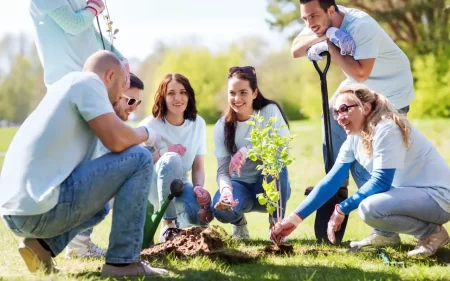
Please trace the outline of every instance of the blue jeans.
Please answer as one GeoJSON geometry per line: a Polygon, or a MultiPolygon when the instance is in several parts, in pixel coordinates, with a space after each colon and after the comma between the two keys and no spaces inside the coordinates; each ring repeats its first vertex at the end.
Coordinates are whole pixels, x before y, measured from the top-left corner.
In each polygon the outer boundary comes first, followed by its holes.
{"type": "MultiPolygon", "coordinates": [[[[182,161],[179,154],[172,152],[167,152],[161,156],[161,158],[155,163],[155,175],[153,178],[151,186],[151,191],[149,197],[150,202],[155,206],[155,209],[162,205],[170,193],[170,184],[175,179],[182,179],[184,175],[182,161]]],[[[176,221],[179,228],[185,228],[194,225],[204,225],[208,223],[201,221],[198,217],[198,213],[200,210],[200,206],[197,201],[193,190],[194,188],[191,183],[184,183],[184,190],[181,196],[173,199],[173,200],[169,205],[163,217],[164,220],[176,221]]]]}
{"type": "Polygon", "coordinates": [[[412,235],[418,239],[422,239],[439,230],[439,225],[447,223],[450,219],[450,213],[444,211],[432,197],[426,192],[426,188],[402,187],[404,188],[393,188],[386,192],[373,195],[363,200],[359,206],[359,213],[364,222],[370,226],[388,233],[402,233],[412,235]]]}
{"type": "Polygon", "coordinates": [[[27,238],[40,238],[49,246],[55,256],[59,254],[73,238],[77,234],[90,228],[100,223],[109,211],[108,201],[115,196],[114,209],[106,259],[107,263],[131,263],[139,261],[142,243],[147,199],[153,171],[152,154],[146,149],[139,146],[134,146],[120,153],[109,153],[77,167],[65,181],[61,182],[59,200],[56,206],[48,212],[43,214],[30,216],[4,216],[4,220],[8,226],[16,235],[27,238]]]}
{"type": "MultiPolygon", "coordinates": [[[[239,200],[239,203],[234,207],[232,211],[213,210],[214,215],[221,223],[230,223],[235,225],[239,225],[244,217],[244,213],[255,212],[267,212],[265,206],[259,204],[256,195],[264,192],[262,185],[263,179],[262,175],[257,183],[247,183],[236,180],[232,180],[233,198],[239,200]]],[[[282,205],[282,217],[284,217],[286,209],[286,204],[290,197],[291,191],[287,168],[285,166],[280,174],[280,181],[282,205]]],[[[218,190],[214,197],[212,207],[220,201],[220,191],[218,190]]],[[[277,222],[276,212],[273,213],[273,219],[277,222]]],[[[269,223],[272,220],[269,216],[269,223]]]]}

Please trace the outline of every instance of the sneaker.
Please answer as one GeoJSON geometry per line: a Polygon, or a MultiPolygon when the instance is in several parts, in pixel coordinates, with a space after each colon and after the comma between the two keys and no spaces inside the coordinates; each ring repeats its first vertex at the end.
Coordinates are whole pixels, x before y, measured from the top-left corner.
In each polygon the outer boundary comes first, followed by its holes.
{"type": "Polygon", "coordinates": [[[106,278],[109,277],[113,278],[136,277],[157,277],[166,275],[169,273],[166,269],[151,267],[148,263],[144,261],[139,261],[141,262],[134,263],[123,267],[119,267],[106,264],[103,265],[101,273],[101,276],[106,278]]]}
{"type": "Polygon", "coordinates": [[[94,244],[89,236],[77,235],[72,240],[67,246],[65,254],[65,258],[101,258],[106,256],[106,251],[100,248],[94,244]]]}
{"type": "Polygon", "coordinates": [[[423,239],[419,239],[417,245],[414,250],[408,252],[408,256],[419,255],[425,256],[429,256],[434,255],[438,248],[445,246],[450,240],[449,236],[445,228],[441,224],[439,231],[431,234],[423,239]]]}
{"type": "Polygon", "coordinates": [[[245,217],[244,215],[239,225],[233,225],[233,229],[232,238],[238,240],[250,240],[249,229],[248,231],[247,222],[245,217]]]}
{"type": "Polygon", "coordinates": [[[52,258],[50,252],[43,248],[37,239],[27,239],[29,238],[23,240],[20,244],[18,249],[19,253],[24,261],[29,271],[33,273],[41,269],[47,274],[54,273],[58,272],[58,269],[54,266],[52,258]]]}
{"type": "Polygon", "coordinates": [[[176,227],[175,223],[171,223],[161,228],[159,239],[159,243],[163,243],[169,240],[179,234],[182,230],[182,229],[176,227]]]}
{"type": "Polygon", "coordinates": [[[372,233],[370,236],[359,241],[351,241],[350,243],[350,247],[355,247],[357,246],[361,248],[363,247],[370,246],[378,247],[393,246],[400,244],[401,240],[400,241],[400,236],[397,234],[394,235],[389,237],[376,234],[377,233],[372,233]]]}

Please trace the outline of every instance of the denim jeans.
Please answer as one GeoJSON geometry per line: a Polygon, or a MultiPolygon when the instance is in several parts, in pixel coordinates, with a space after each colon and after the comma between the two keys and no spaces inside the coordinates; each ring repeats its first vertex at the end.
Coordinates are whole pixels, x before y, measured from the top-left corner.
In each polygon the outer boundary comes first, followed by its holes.
{"type": "Polygon", "coordinates": [[[71,174],[60,186],[59,200],[56,206],[48,212],[43,214],[30,216],[4,216],[4,220],[8,227],[18,236],[29,238],[40,238],[49,246],[55,256],[62,251],[75,235],[100,223],[109,211],[108,201],[115,196],[114,209],[106,259],[107,263],[131,263],[139,261],[142,243],[147,199],[153,171],[152,154],[146,149],[139,146],[134,146],[120,153],[108,153],[96,159],[80,165],[71,174]]]}
{"type": "MultiPolygon", "coordinates": [[[[263,180],[263,176],[261,175],[257,183],[247,183],[236,180],[232,180],[233,198],[238,200],[239,202],[233,209],[232,211],[213,210],[214,215],[221,223],[230,223],[235,225],[239,225],[243,219],[244,213],[255,212],[267,212],[265,206],[259,204],[256,195],[264,192],[262,185],[263,180]]],[[[280,174],[280,181],[282,205],[282,218],[285,214],[287,201],[290,199],[291,191],[287,168],[285,166],[280,174]]],[[[220,191],[218,190],[214,197],[212,207],[220,201],[220,191]]],[[[273,218],[276,222],[276,212],[274,212],[273,218]]],[[[269,222],[272,220],[269,216],[269,222]]]]}
{"type": "MultiPolygon", "coordinates": [[[[175,179],[182,179],[184,175],[182,161],[179,154],[172,152],[167,152],[162,155],[155,165],[155,171],[150,190],[149,199],[156,209],[164,203],[170,193],[170,184],[175,179]]],[[[203,225],[208,223],[201,221],[198,217],[198,213],[200,210],[200,206],[197,201],[193,190],[194,188],[191,183],[185,183],[182,195],[173,199],[173,200],[169,205],[163,217],[163,220],[169,220],[177,222],[178,227],[185,228],[194,225],[203,225]]]]}
{"type": "Polygon", "coordinates": [[[361,217],[369,226],[386,232],[401,233],[412,235],[418,239],[421,239],[439,230],[439,225],[450,221],[450,214],[443,210],[433,198],[426,192],[426,188],[402,187],[404,188],[393,188],[386,192],[373,195],[363,200],[360,205],[358,210],[361,217]]]}

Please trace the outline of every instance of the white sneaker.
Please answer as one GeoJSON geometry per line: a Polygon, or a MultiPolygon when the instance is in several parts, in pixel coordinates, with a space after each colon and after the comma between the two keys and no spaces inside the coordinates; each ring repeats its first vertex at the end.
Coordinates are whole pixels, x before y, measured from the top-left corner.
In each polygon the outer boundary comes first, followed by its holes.
{"type": "Polygon", "coordinates": [[[175,223],[171,223],[161,228],[160,233],[159,239],[159,243],[163,243],[169,240],[173,237],[179,234],[182,230],[175,225],[175,223]]]}
{"type": "Polygon", "coordinates": [[[72,257],[81,258],[101,258],[106,256],[106,251],[101,249],[92,242],[90,237],[88,236],[77,235],[73,239],[67,246],[65,254],[65,258],[74,258],[72,257]]]}
{"type": "Polygon", "coordinates": [[[242,220],[240,225],[233,225],[233,229],[232,238],[238,240],[250,240],[249,229],[248,231],[247,222],[245,216],[244,216],[242,220]]]}
{"type": "Polygon", "coordinates": [[[408,252],[408,256],[419,255],[426,256],[430,256],[434,254],[439,248],[445,246],[450,240],[450,238],[446,230],[442,225],[439,230],[439,231],[432,234],[422,239],[418,240],[417,245],[413,251],[408,252]]]}
{"type": "Polygon", "coordinates": [[[389,237],[387,236],[377,235],[376,233],[372,233],[370,236],[359,241],[351,241],[350,243],[350,247],[354,247],[356,246],[360,247],[371,246],[377,247],[394,246],[400,244],[401,240],[400,241],[400,236],[397,234],[393,236],[389,237]]]}

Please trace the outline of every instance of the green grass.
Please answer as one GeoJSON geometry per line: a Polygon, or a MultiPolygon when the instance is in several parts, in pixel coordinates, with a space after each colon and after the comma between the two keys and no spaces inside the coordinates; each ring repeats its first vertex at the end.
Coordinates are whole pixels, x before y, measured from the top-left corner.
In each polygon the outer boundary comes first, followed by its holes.
{"type": "MultiPolygon", "coordinates": [[[[315,244],[313,227],[314,217],[310,217],[293,233],[291,242],[298,254],[291,257],[266,257],[249,264],[228,265],[222,262],[209,260],[203,257],[199,257],[182,260],[170,257],[154,262],[153,266],[162,266],[171,270],[172,274],[167,280],[343,280],[450,280],[450,251],[449,246],[438,251],[437,256],[426,259],[407,259],[406,252],[413,247],[415,242],[412,237],[402,236],[403,243],[401,247],[387,249],[393,258],[406,261],[407,266],[403,268],[384,265],[381,260],[372,253],[347,254],[345,246],[340,247],[319,245],[315,244]]],[[[306,121],[291,123],[291,132],[297,135],[293,143],[292,152],[297,161],[289,167],[292,195],[287,207],[289,213],[304,199],[303,190],[306,186],[317,183],[323,175],[321,144],[321,131],[319,122],[306,121]]],[[[7,280],[49,280],[43,276],[34,276],[28,273],[16,249],[19,239],[12,234],[0,223],[0,276],[7,280]]],[[[87,260],[65,260],[62,255],[55,260],[65,273],[53,277],[53,280],[99,280],[98,273],[103,261],[87,260]]],[[[448,163],[450,163],[450,120],[420,120],[413,122],[437,147],[448,163]]],[[[268,235],[267,215],[255,213],[247,216],[251,235],[255,240],[247,244],[239,244],[238,249],[258,249],[269,243],[266,239],[268,235]]],[[[212,192],[216,191],[215,177],[216,171],[216,161],[213,155],[213,126],[208,126],[208,153],[206,157],[206,188],[212,192]]],[[[371,229],[362,222],[356,213],[352,213],[344,240],[360,239],[370,234],[371,229]]],[[[102,247],[107,248],[111,219],[111,214],[106,220],[94,229],[93,240],[102,247]]],[[[0,147],[7,147],[7,142],[11,139],[13,130],[9,129],[9,137],[0,129],[0,147]]],[[[223,225],[227,232],[231,233],[231,225],[223,225]]],[[[355,187],[353,183],[350,190],[354,191],[355,187]]]]}

